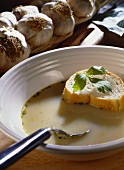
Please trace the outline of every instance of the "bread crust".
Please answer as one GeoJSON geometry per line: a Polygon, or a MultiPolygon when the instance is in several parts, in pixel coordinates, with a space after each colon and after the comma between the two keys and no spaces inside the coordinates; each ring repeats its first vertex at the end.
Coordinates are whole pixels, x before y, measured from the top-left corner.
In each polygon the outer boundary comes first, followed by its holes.
{"type": "Polygon", "coordinates": [[[63,92],[62,96],[63,94],[63,99],[68,102],[71,103],[78,103],[81,104],[79,103],[88,104],[90,101],[90,96],[86,94],[84,95],[85,94],[80,94],[72,93],[66,88],[65,87],[63,92]]]}
{"type": "MultiPolygon", "coordinates": [[[[98,97],[94,95],[87,92],[88,93],[80,93],[82,92],[74,93],[70,87],[71,81],[74,81],[74,76],[75,78],[76,74],[73,74],[67,81],[64,89],[62,94],[62,98],[66,101],[70,103],[78,103],[89,104],[99,108],[102,109],[113,111],[123,111],[124,109],[124,83],[120,77],[115,74],[111,72],[106,72],[107,75],[110,76],[117,86],[112,88],[114,88],[114,89],[111,90],[116,90],[115,88],[118,87],[118,88],[121,87],[121,89],[118,89],[118,90],[120,93],[118,97],[117,97],[113,95],[105,97],[100,96],[98,97]]],[[[86,72],[86,70],[81,70],[84,72],[86,72]]]]}

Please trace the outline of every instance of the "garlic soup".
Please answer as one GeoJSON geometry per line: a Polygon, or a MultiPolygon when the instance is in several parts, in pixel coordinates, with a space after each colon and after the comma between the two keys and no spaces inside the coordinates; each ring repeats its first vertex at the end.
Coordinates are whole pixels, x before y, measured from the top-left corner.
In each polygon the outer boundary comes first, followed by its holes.
{"type": "Polygon", "coordinates": [[[65,102],[67,101],[62,100],[62,94],[65,84],[65,82],[59,82],[55,84],[53,84],[43,89],[37,93],[28,100],[23,107],[21,116],[23,129],[28,134],[30,134],[35,131],[41,128],[47,127],[51,127],[60,128],[68,132],[69,133],[81,133],[89,129],[90,133],[87,134],[80,138],[72,139],[60,139],[55,136],[51,136],[51,138],[50,139],[46,141],[46,143],[64,145],[89,145],[98,144],[111,141],[120,138],[124,137],[124,112],[112,112],[99,109],[94,107],[87,104],[72,104],[65,102]]]}

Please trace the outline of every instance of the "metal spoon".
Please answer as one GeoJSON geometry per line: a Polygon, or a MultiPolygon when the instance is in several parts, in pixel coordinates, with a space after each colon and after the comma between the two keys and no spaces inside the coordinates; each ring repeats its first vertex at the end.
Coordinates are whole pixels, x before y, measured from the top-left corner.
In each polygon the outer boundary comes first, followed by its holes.
{"type": "Polygon", "coordinates": [[[16,143],[12,145],[8,148],[1,152],[0,153],[0,170],[4,169],[4,170],[15,162],[22,157],[32,150],[40,145],[45,141],[50,138],[50,137],[52,134],[56,134],[57,136],[57,137],[65,139],[70,138],[81,137],[86,134],[90,132],[89,130],[86,131],[81,134],[71,134],[67,133],[64,131],[60,129],[50,128],[42,128],[30,135],[16,143]]]}
{"type": "Polygon", "coordinates": [[[56,136],[60,138],[67,139],[71,139],[84,136],[86,134],[90,132],[90,130],[84,131],[83,133],[79,134],[70,134],[61,129],[52,128],[50,131],[52,132],[50,133],[55,133],[56,136]]]}

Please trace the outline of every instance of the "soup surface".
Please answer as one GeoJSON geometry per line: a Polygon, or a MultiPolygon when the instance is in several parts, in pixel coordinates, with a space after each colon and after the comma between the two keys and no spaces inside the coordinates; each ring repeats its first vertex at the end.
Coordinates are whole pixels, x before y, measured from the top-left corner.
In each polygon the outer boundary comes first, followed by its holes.
{"type": "Polygon", "coordinates": [[[47,127],[51,127],[60,128],[70,133],[81,133],[87,130],[90,130],[90,132],[82,137],[73,139],[60,139],[54,136],[51,136],[49,140],[46,141],[46,143],[56,144],[63,145],[88,145],[97,144],[110,141],[113,140],[124,137],[124,112],[113,112],[102,110],[86,104],[72,104],[68,103],[63,100],[62,99],[62,93],[65,83],[63,82],[59,82],[43,89],[37,93],[27,101],[25,105],[22,110],[22,116],[21,114],[22,124],[24,129],[27,134],[31,134],[33,132],[41,128],[47,127]]]}

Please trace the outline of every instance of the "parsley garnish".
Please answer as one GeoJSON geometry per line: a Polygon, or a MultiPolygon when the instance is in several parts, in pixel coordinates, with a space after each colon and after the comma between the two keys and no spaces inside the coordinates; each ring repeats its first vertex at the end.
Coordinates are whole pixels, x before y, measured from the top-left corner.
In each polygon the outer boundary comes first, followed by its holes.
{"type": "Polygon", "coordinates": [[[101,66],[93,66],[85,73],[88,75],[102,75],[106,73],[106,70],[101,66]]]}
{"type": "Polygon", "coordinates": [[[111,83],[109,81],[97,78],[91,77],[94,75],[102,75],[106,73],[106,70],[101,66],[93,66],[85,73],[80,72],[82,71],[77,72],[76,75],[74,79],[75,82],[73,86],[73,92],[75,92],[79,90],[83,90],[83,89],[86,85],[87,78],[88,78],[90,82],[91,82],[93,86],[97,88],[98,90],[99,91],[103,93],[105,93],[107,91],[112,91],[111,87],[111,83]]]}
{"type": "Polygon", "coordinates": [[[77,72],[74,80],[75,80],[75,82],[73,86],[73,90],[74,92],[82,89],[86,86],[86,74],[82,74],[81,72],[77,72]]]}

